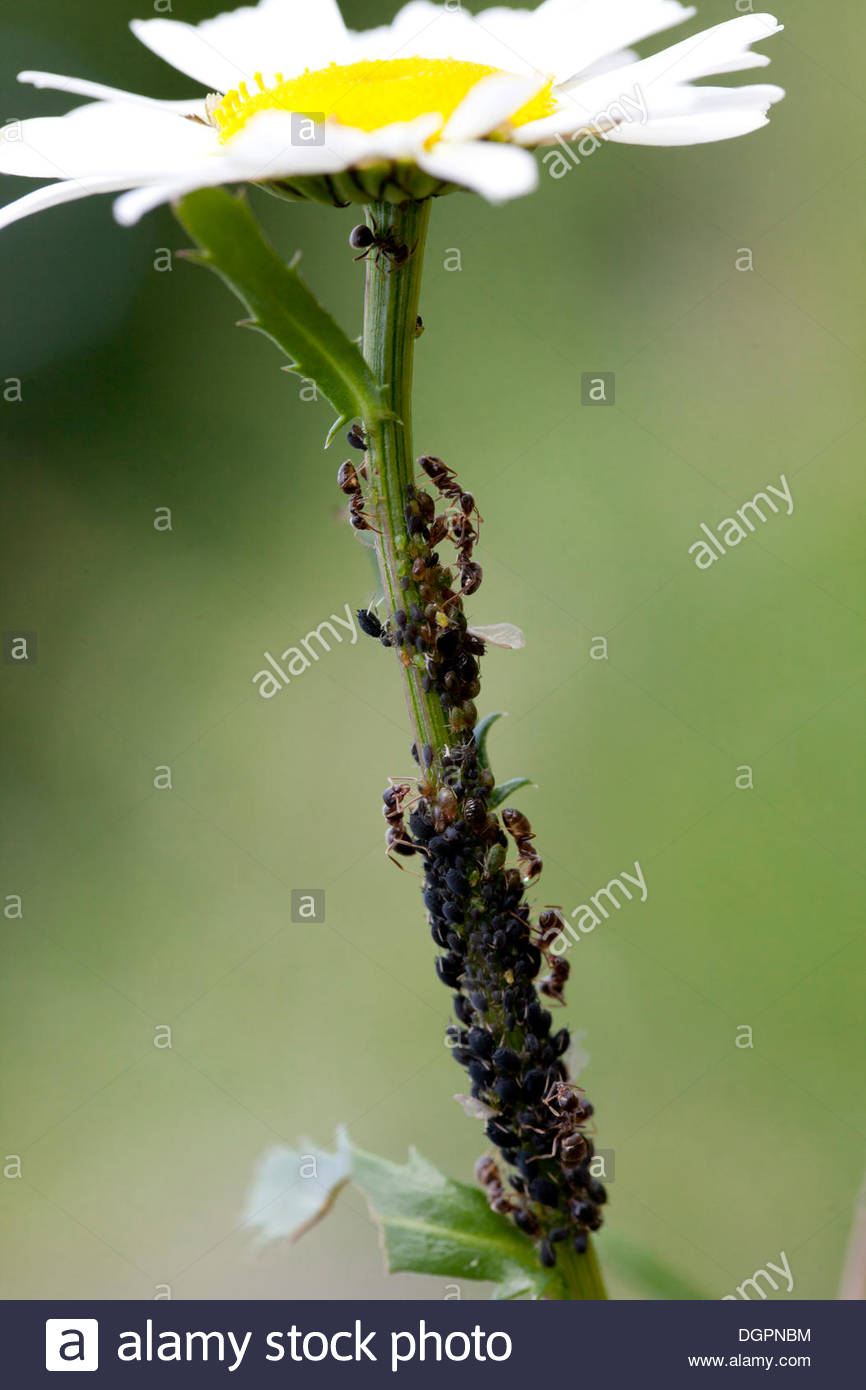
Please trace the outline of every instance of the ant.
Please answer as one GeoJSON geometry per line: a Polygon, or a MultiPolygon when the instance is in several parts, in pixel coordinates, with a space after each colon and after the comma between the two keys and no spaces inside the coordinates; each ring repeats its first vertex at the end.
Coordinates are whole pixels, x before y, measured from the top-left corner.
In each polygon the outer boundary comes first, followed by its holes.
{"type": "Polygon", "coordinates": [[[383,794],[383,814],[388,824],[386,835],[386,854],[393,859],[393,855],[410,856],[418,852],[418,847],[407,838],[404,823],[404,801],[411,791],[409,783],[400,783],[388,787],[383,794]]]}
{"type": "Polygon", "coordinates": [[[467,559],[458,561],[458,568],[460,576],[460,590],[463,596],[469,597],[477,591],[481,584],[483,576],[482,567],[476,562],[467,559]]]}
{"type": "Polygon", "coordinates": [[[454,470],[447,467],[442,460],[434,456],[424,455],[417,460],[422,469],[433,482],[441,494],[452,497],[459,496],[461,491],[456,481],[457,476],[454,470]]]}
{"type": "MultiPolygon", "coordinates": [[[[479,528],[482,520],[473,494],[464,491],[457,479],[457,473],[436,456],[424,455],[418,459],[418,464],[435,485],[441,496],[446,497],[458,508],[463,518],[468,520],[474,513],[478,520],[479,528]]],[[[477,539],[477,533],[472,536],[473,540],[477,539]]]]}
{"type": "Polygon", "coordinates": [[[372,219],[372,226],[362,223],[355,226],[350,234],[349,243],[353,249],[359,250],[361,254],[355,257],[356,261],[365,260],[373,253],[374,262],[379,269],[383,259],[389,261],[394,270],[405,264],[417,248],[418,241],[410,248],[400,241],[393,230],[389,229],[380,232],[375,221],[372,219]]]}
{"type": "Polygon", "coordinates": [[[535,838],[528,820],[521,812],[513,808],[505,808],[502,813],[503,824],[510,835],[514,838],[517,848],[522,879],[524,884],[530,883],[541,874],[543,864],[541,858],[530,842],[535,838]]]}
{"type": "Polygon", "coordinates": [[[570,975],[570,964],[565,958],[554,955],[550,957],[549,962],[551,968],[549,974],[542,978],[538,987],[540,993],[548,998],[553,1002],[564,1005],[563,989],[570,975]]]}
{"type": "Polygon", "coordinates": [[[550,966],[556,957],[552,950],[553,943],[563,934],[565,927],[561,907],[546,907],[540,913],[537,925],[537,943],[550,966]]]}
{"type": "Polygon", "coordinates": [[[364,499],[359,476],[365,476],[366,463],[359,471],[351,461],[347,460],[339,468],[337,478],[338,486],[350,498],[349,511],[350,522],[354,529],[361,531],[370,530],[380,534],[371,524],[364,511],[364,499]]]}
{"type": "Polygon", "coordinates": [[[559,1081],[553,1083],[542,1098],[542,1103],[560,1116],[569,1117],[574,1125],[584,1125],[594,1112],[594,1107],[586,1098],[581,1088],[572,1081],[559,1081]]]}
{"type": "Polygon", "coordinates": [[[493,1158],[483,1155],[475,1164],[475,1175],[478,1182],[485,1190],[488,1202],[492,1209],[502,1215],[511,1214],[516,1210],[516,1204],[505,1192],[498,1166],[493,1158]]]}
{"type": "Polygon", "coordinates": [[[593,1107],[580,1090],[573,1082],[560,1081],[552,1085],[542,1101],[556,1116],[558,1130],[551,1153],[542,1157],[551,1158],[558,1154],[565,1167],[577,1167],[591,1150],[589,1142],[581,1131],[593,1113],[593,1107]]]}

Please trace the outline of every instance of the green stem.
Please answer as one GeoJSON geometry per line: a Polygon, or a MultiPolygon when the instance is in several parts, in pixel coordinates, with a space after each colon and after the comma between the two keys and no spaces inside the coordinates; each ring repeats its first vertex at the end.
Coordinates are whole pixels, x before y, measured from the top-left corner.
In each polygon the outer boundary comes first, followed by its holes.
{"type": "MultiPolygon", "coordinates": [[[[366,260],[363,355],[381,389],[383,406],[393,417],[366,422],[370,475],[366,487],[366,507],[377,530],[376,549],[383,587],[391,614],[414,603],[422,607],[408,560],[409,533],[404,514],[406,487],[414,481],[415,465],[412,436],[412,380],[423,257],[431,205],[429,200],[401,204],[375,203],[366,209],[368,224],[388,249],[371,251],[366,260]],[[401,247],[410,253],[403,260],[401,247]]],[[[404,684],[418,750],[429,744],[434,760],[430,775],[435,778],[438,755],[449,740],[449,728],[437,691],[423,691],[423,664],[402,665],[404,684]]],[[[604,1300],[607,1296],[592,1243],[582,1257],[559,1246],[556,1276],[550,1282],[547,1298],[567,1300],[604,1300]]]]}
{"type": "Polygon", "coordinates": [[[551,1288],[547,1298],[578,1301],[597,1300],[607,1300],[608,1296],[593,1243],[591,1239],[589,1245],[584,1255],[577,1255],[566,1247],[566,1243],[558,1247],[556,1272],[562,1287],[560,1293],[551,1288]]]}
{"type": "MultiPolygon", "coordinates": [[[[392,612],[420,602],[407,559],[408,531],[403,512],[406,486],[413,481],[415,469],[412,438],[412,391],[413,363],[424,250],[431,205],[429,201],[400,204],[378,203],[366,208],[368,224],[392,247],[405,248],[409,253],[405,260],[385,251],[371,251],[366,260],[363,354],[382,390],[383,405],[395,417],[367,424],[368,452],[371,473],[368,506],[377,527],[376,547],[383,587],[392,612]]],[[[449,740],[448,726],[437,692],[425,692],[422,685],[423,667],[413,663],[403,667],[404,685],[419,752],[428,744],[436,755],[449,740]]]]}

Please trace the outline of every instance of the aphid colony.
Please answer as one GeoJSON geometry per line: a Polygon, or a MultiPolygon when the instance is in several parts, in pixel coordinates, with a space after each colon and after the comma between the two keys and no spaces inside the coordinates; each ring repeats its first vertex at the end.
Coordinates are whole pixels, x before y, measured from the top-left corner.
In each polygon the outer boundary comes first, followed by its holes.
{"type": "MultiPolygon", "coordinates": [[[[471,1094],[465,1104],[485,1120],[485,1135],[500,1153],[480,1158],[476,1173],[493,1209],[512,1220],[536,1245],[541,1264],[553,1267],[558,1242],[569,1240],[578,1255],[587,1249],[588,1233],[601,1227],[605,1188],[589,1172],[594,1145],[586,1130],[594,1111],[579,1089],[570,1081],[563,1058],[570,1041],[567,1028],[556,1030],[538,995],[561,1005],[570,965],[548,947],[560,930],[557,912],[546,908],[533,924],[523,889],[538,878],[543,866],[528,819],[516,809],[503,809],[501,822],[489,805],[495,782],[474,738],[484,642],[468,629],[462,598],[477,592],[483,573],[473,557],[480,519],[473,496],[462,489],[453,470],[431,455],[418,461],[439,497],[411,483],[403,494],[407,539],[399,578],[407,603],[382,622],[370,610],[358,612],[361,629],[397,650],[404,665],[423,663],[423,687],[439,695],[453,740],[445,750],[412,747],[419,777],[389,786],[383,796],[388,854],[423,859],[425,904],[433,938],[441,952],[435,965],[441,981],[455,992],[456,1024],[449,1026],[447,1039],[456,1061],[468,1072],[471,1094]],[[437,548],[448,539],[456,550],[456,573],[441,563],[437,548]],[[517,846],[518,867],[506,867],[508,831],[517,846]],[[534,982],[544,964],[547,969],[536,990],[534,982]]],[[[362,470],[344,463],[339,484],[351,498],[352,523],[371,525],[363,510],[362,470]]],[[[349,441],[364,448],[363,435],[349,441]]]]}
{"type": "MultiPolygon", "coordinates": [[[[397,608],[383,624],[371,610],[357,610],[362,631],[397,649],[404,664],[423,664],[422,686],[426,692],[437,690],[453,736],[472,730],[479,719],[475,701],[480,689],[478,659],[486,650],[482,639],[469,631],[461,599],[475,593],[483,580],[482,568],[473,558],[480,519],[473,496],[461,488],[454,473],[438,458],[424,455],[418,463],[438,492],[441,511],[431,493],[411,483],[405,490],[403,511],[408,540],[402,563],[401,585],[406,597],[406,607],[397,608]],[[442,563],[437,547],[448,540],[457,554],[452,569],[442,563]]],[[[344,461],[338,473],[338,485],[349,498],[350,523],[358,530],[376,530],[366,510],[363,484],[367,479],[367,460],[359,467],[344,461]]],[[[365,448],[364,436],[354,427],[347,437],[354,448],[365,448]]]]}
{"type": "MultiPolygon", "coordinates": [[[[503,866],[506,839],[495,814],[487,811],[490,789],[473,738],[451,748],[441,761],[457,799],[457,811],[444,828],[436,824],[439,801],[422,796],[408,814],[408,830],[423,852],[425,881],[424,896],[434,941],[443,950],[435,965],[442,982],[456,991],[454,1023],[447,1035],[455,1060],[468,1071],[475,1112],[486,1119],[486,1135],[502,1157],[482,1159],[483,1186],[494,1209],[509,1217],[536,1243],[541,1263],[553,1267],[556,1243],[569,1239],[577,1254],[586,1251],[588,1232],[599,1229],[606,1189],[589,1172],[594,1146],[586,1130],[594,1110],[578,1088],[570,1082],[563,1056],[570,1042],[567,1028],[554,1030],[551,1012],[543,1007],[533,983],[545,960],[549,971],[540,986],[549,999],[561,1002],[568,963],[548,953],[542,929],[531,922],[520,869],[503,866]]],[[[419,791],[429,789],[422,776],[419,791]]]]}

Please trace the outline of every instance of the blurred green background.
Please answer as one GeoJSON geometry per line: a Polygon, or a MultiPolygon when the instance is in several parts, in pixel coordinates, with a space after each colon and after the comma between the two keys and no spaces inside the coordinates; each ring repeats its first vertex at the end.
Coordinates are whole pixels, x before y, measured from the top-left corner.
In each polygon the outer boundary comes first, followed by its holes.
{"type": "MultiPolygon", "coordinates": [[[[575,947],[567,1019],[582,1036],[601,1145],[617,1155],[608,1226],[651,1249],[716,1299],[786,1251],[799,1298],[834,1297],[866,1146],[863,1052],[863,539],[862,6],[845,0],[832,11],[787,0],[769,74],[790,92],[767,130],[738,142],[685,150],[606,148],[557,183],[543,171],[538,195],[498,210],[462,195],[435,206],[417,366],[417,448],[439,453],[480,497],[485,585],[471,606],[476,622],[515,621],[527,631],[525,652],[490,652],[481,709],[510,712],[491,738],[497,773],[538,782],[520,796],[547,866],[534,900],[573,907],[638,859],[649,889],[575,947]],[[687,552],[701,532],[785,473],[795,504],[703,573],[687,552]],[[616,372],[615,407],[580,407],[584,371],[616,372]]],[[[387,1276],[361,1199],[349,1193],[323,1228],[299,1246],[255,1253],[240,1218],[253,1167],[267,1147],[308,1135],[325,1144],[342,1121],[361,1145],[400,1159],[412,1143],[452,1174],[469,1181],[481,1134],[451,1100],[463,1081],[441,1041],[450,999],[436,980],[416,880],[384,859],[380,794],[388,776],[412,771],[395,664],[371,641],[341,646],[268,702],[251,684],[266,649],[279,653],[328,616],[371,599],[370,559],[338,518],[340,444],[321,454],[329,407],[305,401],[266,340],[232,329],[239,308],[215,280],[163,254],[186,244],[167,210],[124,232],[100,198],[40,215],[3,233],[0,378],[21,378],[23,401],[3,404],[3,629],[38,632],[36,664],[2,668],[5,815],[2,895],[20,894],[24,917],[0,922],[3,1054],[0,1156],[21,1155],[23,1177],[0,1180],[4,1297],[146,1297],[168,1284],[174,1297],[443,1297],[439,1281],[387,1276]],[[325,888],[325,926],[291,924],[291,889],[325,888]],[[153,529],[159,507],[172,508],[172,532],[153,529]],[[172,1027],[172,1050],[153,1046],[160,1025],[172,1027]],[[173,789],[153,786],[167,764],[173,789]]],[[[16,86],[19,67],[49,68],[174,98],[192,87],[133,40],[115,3],[33,0],[2,23],[3,120],[69,109],[69,99],[16,86]]],[[[360,329],[361,273],[346,244],[355,215],[254,198],[271,236],[352,332],[360,329]]],[[[345,6],[356,28],[389,16],[379,2],[345,6]]],[[[699,24],[725,20],[744,6],[706,0],[699,24]]],[[[206,18],[208,0],[177,0],[174,18],[206,18]]],[[[614,1293],[636,1294],[613,1270],[614,1293]]]]}

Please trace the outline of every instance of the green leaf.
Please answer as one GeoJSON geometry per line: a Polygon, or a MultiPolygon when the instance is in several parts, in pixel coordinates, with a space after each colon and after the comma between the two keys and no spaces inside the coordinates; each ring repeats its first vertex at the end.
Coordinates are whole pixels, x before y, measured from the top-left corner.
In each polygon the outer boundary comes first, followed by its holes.
{"type": "Polygon", "coordinates": [[[266,241],[243,196],[236,196],[221,188],[201,189],[182,198],[174,208],[179,221],[202,249],[187,256],[217,273],[253,315],[245,325],[265,334],[291,359],[290,369],[313,380],[334,406],[342,422],[359,415],[368,424],[385,416],[379,387],[360,351],[305,285],[294,267],[286,265],[266,241]]]}
{"type": "Polygon", "coordinates": [[[651,1251],[612,1232],[605,1232],[605,1252],[611,1267],[630,1283],[661,1300],[692,1301],[705,1301],[709,1299],[709,1295],[688,1282],[659,1261],[651,1251]]]}
{"type": "Polygon", "coordinates": [[[397,1164],[353,1148],[352,1181],[364,1192],[375,1220],[382,1228],[389,1272],[407,1271],[459,1278],[490,1281],[504,1287],[499,1296],[511,1298],[527,1292],[540,1297],[550,1281],[550,1274],[539,1265],[534,1246],[515,1227],[493,1212],[480,1190],[447,1178],[413,1148],[406,1164],[397,1164]]]}
{"type": "Polygon", "coordinates": [[[491,727],[498,719],[505,717],[504,712],[495,712],[487,715],[479,721],[475,727],[474,734],[475,741],[478,751],[478,757],[479,765],[484,768],[489,768],[490,764],[487,752],[487,738],[491,727]]]}
{"type": "Polygon", "coordinates": [[[495,787],[489,801],[489,809],[494,810],[510,797],[515,791],[532,784],[530,779],[521,777],[512,779],[495,787]]]}
{"type": "Polygon", "coordinates": [[[412,1148],[407,1164],[397,1164],[355,1148],[343,1129],[338,1129],[334,1153],[306,1144],[297,1149],[277,1148],[267,1151],[258,1167],[244,1213],[245,1224],[264,1242],[301,1237],[328,1213],[343,1187],[351,1181],[366,1197],[373,1220],[381,1227],[389,1272],[413,1272],[492,1282],[499,1286],[494,1297],[513,1298],[527,1294],[537,1298],[553,1283],[553,1275],[540,1266],[533,1244],[512,1225],[493,1212],[479,1188],[452,1181],[412,1148]]]}

